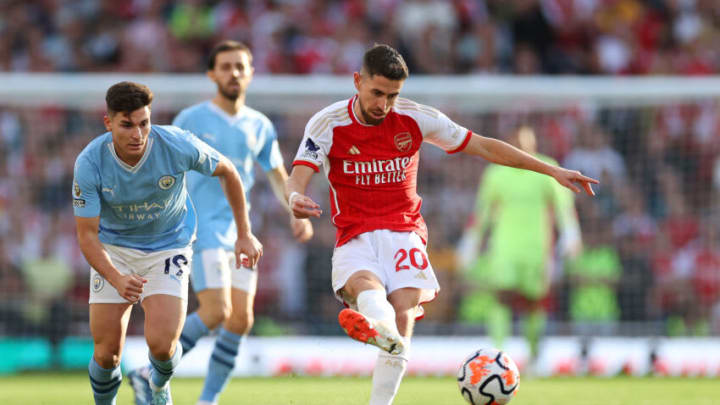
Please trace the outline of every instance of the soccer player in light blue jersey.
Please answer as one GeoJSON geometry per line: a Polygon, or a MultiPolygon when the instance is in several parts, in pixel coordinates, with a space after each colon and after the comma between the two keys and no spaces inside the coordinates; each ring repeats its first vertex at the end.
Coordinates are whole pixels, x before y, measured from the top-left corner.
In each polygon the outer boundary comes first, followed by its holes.
{"type": "MultiPolygon", "coordinates": [[[[194,258],[191,275],[192,285],[199,302],[199,309],[188,316],[180,338],[184,354],[192,349],[199,338],[218,328],[214,349],[210,358],[204,387],[197,404],[216,404],[219,396],[229,380],[243,340],[253,325],[253,304],[257,281],[257,271],[250,265],[244,264],[236,270],[231,241],[235,238],[235,226],[231,209],[222,198],[222,189],[218,181],[190,172],[187,178],[189,192],[199,217],[198,237],[193,246],[194,258]]],[[[244,44],[234,41],[222,41],[209,54],[207,76],[217,85],[217,93],[213,99],[187,108],[179,113],[173,124],[197,134],[200,138],[229,158],[239,171],[246,191],[250,190],[254,182],[253,168],[256,161],[266,173],[276,197],[286,207],[291,228],[296,239],[303,242],[312,237],[313,229],[308,219],[295,219],[291,214],[284,195],[284,185],[288,176],[283,164],[274,127],[265,115],[245,105],[245,91],[251,80],[253,73],[251,52],[244,44]]],[[[147,396],[146,368],[141,368],[130,373],[138,405],[144,404],[137,399],[147,396]]]]}
{"type": "Polygon", "coordinates": [[[145,312],[145,337],[149,347],[151,400],[152,405],[171,404],[169,381],[182,354],[182,347],[177,344],[185,318],[189,270],[192,254],[190,246],[196,231],[196,214],[186,190],[186,171],[195,171],[206,176],[218,176],[225,186],[227,198],[237,225],[237,238],[234,242],[234,256],[245,255],[253,266],[262,254],[262,246],[251,233],[242,181],[234,166],[222,155],[189,132],[173,126],[152,126],[150,120],[153,94],[146,86],[130,82],[121,82],[109,88],[106,95],[107,111],[104,122],[108,132],[96,138],[78,155],[74,168],[73,201],[79,246],[91,267],[90,300],[90,327],[94,342],[94,353],[89,365],[89,375],[95,403],[99,405],[114,404],[122,377],[119,365],[132,304],[141,303],[145,312]]]}

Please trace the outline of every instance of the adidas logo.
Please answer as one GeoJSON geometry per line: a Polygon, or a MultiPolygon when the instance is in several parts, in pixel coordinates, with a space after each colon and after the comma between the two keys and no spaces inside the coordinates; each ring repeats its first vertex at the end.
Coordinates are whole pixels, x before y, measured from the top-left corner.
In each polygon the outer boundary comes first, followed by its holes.
{"type": "Polygon", "coordinates": [[[424,272],[420,272],[413,278],[427,280],[427,277],[424,272]]]}
{"type": "Polygon", "coordinates": [[[360,153],[360,151],[355,145],[351,146],[351,147],[348,152],[352,155],[359,155],[360,153]]]}
{"type": "Polygon", "coordinates": [[[402,366],[400,361],[395,361],[388,359],[387,359],[385,363],[385,365],[395,368],[399,368],[402,366]]]}

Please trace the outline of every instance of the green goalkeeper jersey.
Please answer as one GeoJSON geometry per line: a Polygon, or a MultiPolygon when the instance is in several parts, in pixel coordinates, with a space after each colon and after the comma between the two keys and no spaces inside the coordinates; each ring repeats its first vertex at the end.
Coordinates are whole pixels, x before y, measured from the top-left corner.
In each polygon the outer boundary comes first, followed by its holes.
{"type": "MultiPolygon", "coordinates": [[[[546,266],[552,253],[553,239],[553,224],[556,220],[561,233],[565,228],[577,230],[577,219],[574,208],[574,197],[571,192],[556,182],[552,177],[529,171],[498,165],[491,165],[485,170],[478,194],[476,208],[476,229],[482,235],[490,231],[486,260],[481,261],[483,269],[475,269],[482,273],[475,276],[488,277],[501,287],[525,289],[531,295],[542,294],[546,266]]],[[[557,164],[554,160],[538,154],[538,158],[551,164],[557,164]]]]}

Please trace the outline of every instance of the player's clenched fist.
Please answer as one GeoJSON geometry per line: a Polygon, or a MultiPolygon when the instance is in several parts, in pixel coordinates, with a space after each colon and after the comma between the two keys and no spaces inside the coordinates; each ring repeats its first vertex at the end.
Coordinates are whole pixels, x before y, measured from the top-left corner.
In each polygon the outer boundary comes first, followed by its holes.
{"type": "Polygon", "coordinates": [[[128,275],[123,275],[117,279],[113,285],[121,296],[125,299],[131,302],[137,302],[142,294],[144,285],[148,281],[137,274],[130,274],[128,275]]]}
{"type": "Polygon", "coordinates": [[[263,253],[263,246],[252,233],[250,233],[243,235],[238,235],[235,245],[236,268],[238,268],[242,265],[248,268],[254,268],[259,260],[263,253]],[[247,258],[244,263],[241,255],[245,255],[247,258]]]}
{"type": "Polygon", "coordinates": [[[323,213],[319,205],[310,198],[296,192],[290,194],[288,201],[289,206],[294,216],[300,219],[307,218],[311,216],[318,217],[323,213]]]}

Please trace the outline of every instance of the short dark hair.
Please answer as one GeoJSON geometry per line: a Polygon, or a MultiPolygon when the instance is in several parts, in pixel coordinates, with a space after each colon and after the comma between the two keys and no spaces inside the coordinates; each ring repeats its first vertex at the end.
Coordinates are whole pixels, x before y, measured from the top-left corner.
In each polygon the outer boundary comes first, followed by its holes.
{"type": "Polygon", "coordinates": [[[208,70],[214,70],[217,55],[222,52],[238,50],[246,52],[248,55],[250,62],[252,62],[252,54],[248,46],[241,42],[232,40],[224,40],[213,47],[208,57],[208,70]]]}
{"type": "Polygon", "coordinates": [[[376,44],[365,52],[363,59],[363,70],[371,76],[380,75],[391,80],[404,80],[410,75],[406,64],[400,53],[388,45],[384,44],[376,44]]]}
{"type": "Polygon", "coordinates": [[[111,115],[120,112],[129,113],[136,110],[150,105],[153,100],[153,92],[146,86],[135,82],[123,81],[112,86],[108,89],[105,97],[108,113],[111,115]]]}

